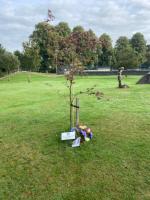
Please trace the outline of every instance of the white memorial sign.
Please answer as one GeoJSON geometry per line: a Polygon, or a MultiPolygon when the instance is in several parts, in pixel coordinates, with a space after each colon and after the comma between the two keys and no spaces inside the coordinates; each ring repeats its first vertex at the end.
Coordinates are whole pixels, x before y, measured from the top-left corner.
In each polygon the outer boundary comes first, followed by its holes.
{"type": "Polygon", "coordinates": [[[75,131],[71,132],[67,132],[61,133],[61,140],[70,140],[75,139],[75,131]]]}
{"type": "Polygon", "coordinates": [[[73,141],[72,147],[79,147],[80,145],[81,137],[78,137],[77,139],[73,141]]]}

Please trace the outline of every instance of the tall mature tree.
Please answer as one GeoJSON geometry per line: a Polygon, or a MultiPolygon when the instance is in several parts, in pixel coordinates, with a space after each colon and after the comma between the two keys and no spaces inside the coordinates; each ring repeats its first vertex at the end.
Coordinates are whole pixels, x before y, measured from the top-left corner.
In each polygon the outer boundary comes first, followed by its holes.
{"type": "Polygon", "coordinates": [[[69,38],[71,42],[75,47],[75,51],[78,56],[79,60],[81,61],[84,66],[92,67],[97,64],[98,58],[98,45],[99,43],[97,38],[95,34],[90,30],[88,31],[81,32],[77,31],[71,33],[70,38],[69,38]]]}
{"type": "Polygon", "coordinates": [[[139,62],[135,52],[132,47],[127,37],[125,37],[121,36],[117,41],[116,43],[115,50],[115,58],[116,60],[115,67],[119,68],[121,67],[125,67],[126,69],[129,68],[134,68],[138,66],[139,64],[139,62]]]}
{"type": "Polygon", "coordinates": [[[39,71],[40,64],[41,62],[41,57],[39,53],[39,51],[40,51],[38,46],[33,42],[31,41],[32,42],[27,42],[23,44],[24,50],[24,55],[26,58],[26,66],[28,70],[29,71],[39,71]]]}
{"type": "Polygon", "coordinates": [[[58,58],[58,64],[61,68],[63,66],[67,67],[71,65],[70,64],[74,62],[75,58],[79,57],[78,56],[76,53],[76,46],[73,44],[71,38],[72,40],[71,36],[67,36],[69,37],[62,38],[59,43],[59,47],[58,58]]]}
{"type": "Polygon", "coordinates": [[[5,51],[1,51],[0,56],[0,71],[8,74],[9,75],[10,73],[15,71],[18,70],[20,63],[17,57],[18,56],[16,56],[13,54],[9,52],[5,51]]]}
{"type": "Polygon", "coordinates": [[[0,75],[1,77],[6,70],[5,71],[5,67],[3,63],[3,58],[5,51],[5,50],[1,44],[0,45],[0,75]]]}
{"type": "Polygon", "coordinates": [[[79,25],[77,26],[76,26],[73,28],[73,32],[84,32],[85,31],[83,27],[79,25]]]}
{"type": "Polygon", "coordinates": [[[38,24],[37,24],[33,33],[30,37],[31,41],[33,41],[39,48],[39,53],[42,59],[41,63],[41,67],[40,70],[43,71],[48,71],[50,66],[55,67],[56,57],[56,51],[59,47],[59,41],[60,37],[58,33],[56,32],[55,27],[51,25],[46,22],[42,22],[38,24]]]}
{"type": "Polygon", "coordinates": [[[146,54],[146,42],[143,34],[138,32],[139,33],[135,33],[132,37],[130,42],[131,42],[132,47],[136,53],[138,57],[139,63],[141,64],[145,62],[146,56],[145,58],[146,54]]]}
{"type": "Polygon", "coordinates": [[[3,54],[5,51],[4,47],[0,44],[0,54],[3,54]]]}
{"type": "Polygon", "coordinates": [[[120,36],[116,42],[116,43],[115,47],[119,50],[121,50],[128,47],[129,45],[130,47],[129,39],[125,36],[120,36]]]}
{"type": "Polygon", "coordinates": [[[17,56],[20,63],[20,65],[19,69],[23,71],[24,71],[28,70],[27,63],[28,58],[27,57],[27,56],[23,54],[25,53],[18,51],[20,50],[16,50],[15,52],[14,50],[14,55],[17,56]]]}
{"type": "Polygon", "coordinates": [[[67,37],[71,32],[71,30],[68,24],[69,23],[64,22],[60,22],[56,27],[55,25],[56,31],[61,37],[67,37]]]}
{"type": "Polygon", "coordinates": [[[101,51],[99,57],[99,65],[102,66],[111,66],[112,62],[113,50],[111,37],[105,33],[101,35],[99,39],[101,43],[101,51]]]}

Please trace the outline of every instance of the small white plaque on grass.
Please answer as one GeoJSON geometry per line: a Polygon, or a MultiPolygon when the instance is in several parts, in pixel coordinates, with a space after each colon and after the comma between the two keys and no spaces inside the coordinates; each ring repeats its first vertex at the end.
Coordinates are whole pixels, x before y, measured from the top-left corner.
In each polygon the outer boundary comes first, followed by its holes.
{"type": "Polygon", "coordinates": [[[75,139],[75,131],[71,132],[67,132],[61,133],[61,140],[70,140],[75,139]]]}
{"type": "Polygon", "coordinates": [[[72,147],[79,147],[80,145],[81,137],[79,137],[73,141],[72,147]]]}

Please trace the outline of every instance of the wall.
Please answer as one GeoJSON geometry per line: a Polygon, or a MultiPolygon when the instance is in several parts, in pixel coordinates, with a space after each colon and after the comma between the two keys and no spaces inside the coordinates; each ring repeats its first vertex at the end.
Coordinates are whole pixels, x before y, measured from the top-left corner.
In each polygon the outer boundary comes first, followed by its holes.
{"type": "MultiPolygon", "coordinates": [[[[109,75],[107,76],[112,75],[117,75],[118,73],[118,71],[104,71],[106,72],[102,71],[93,71],[95,70],[91,71],[87,70],[89,71],[84,71],[84,75],[92,75],[90,76],[95,75],[105,76],[109,75]]],[[[148,70],[144,70],[140,71],[132,70],[126,71],[126,69],[123,73],[123,75],[144,75],[149,72],[148,70]]]]}

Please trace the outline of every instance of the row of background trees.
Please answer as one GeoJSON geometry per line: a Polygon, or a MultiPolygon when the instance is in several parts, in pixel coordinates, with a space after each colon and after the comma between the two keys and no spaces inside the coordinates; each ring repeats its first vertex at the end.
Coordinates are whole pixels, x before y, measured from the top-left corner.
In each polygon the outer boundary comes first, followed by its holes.
{"type": "Polygon", "coordinates": [[[47,22],[40,22],[35,26],[35,30],[33,32],[30,36],[28,41],[23,44],[23,52],[17,50],[13,54],[8,52],[0,45],[0,71],[6,71],[8,72],[13,71],[20,66],[20,70],[48,72],[49,71],[54,72],[58,68],[66,67],[75,62],[82,64],[87,69],[96,69],[97,67],[104,66],[102,67],[110,66],[113,68],[123,67],[127,68],[150,67],[150,45],[147,45],[143,34],[139,33],[134,34],[130,40],[125,36],[121,36],[116,42],[115,46],[113,48],[111,37],[105,33],[98,37],[96,35],[91,29],[87,31],[81,26],[75,26],[72,31],[67,22],[60,22],[57,26],[52,25],[47,22]]]}

